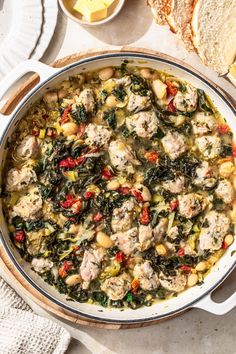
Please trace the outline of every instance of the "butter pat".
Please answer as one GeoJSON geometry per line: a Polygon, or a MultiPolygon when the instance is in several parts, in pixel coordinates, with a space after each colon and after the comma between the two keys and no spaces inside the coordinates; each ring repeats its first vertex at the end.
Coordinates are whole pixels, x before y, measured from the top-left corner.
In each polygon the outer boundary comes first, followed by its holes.
{"type": "Polygon", "coordinates": [[[107,8],[103,1],[101,0],[77,0],[77,1],[74,7],[74,10],[78,12],[84,16],[87,21],[92,22],[98,21],[103,19],[107,17],[107,8]]]}
{"type": "Polygon", "coordinates": [[[232,82],[235,87],[236,87],[236,62],[234,63],[230,66],[229,73],[227,75],[228,79],[232,82]]]}
{"type": "Polygon", "coordinates": [[[102,0],[105,5],[107,8],[108,16],[110,16],[113,11],[114,11],[116,6],[117,6],[117,0],[102,0]]]}

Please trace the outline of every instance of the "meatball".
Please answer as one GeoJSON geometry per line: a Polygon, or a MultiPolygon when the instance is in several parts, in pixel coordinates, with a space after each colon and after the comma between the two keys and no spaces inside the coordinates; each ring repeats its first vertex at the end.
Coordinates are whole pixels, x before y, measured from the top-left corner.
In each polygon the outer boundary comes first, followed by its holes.
{"type": "Polygon", "coordinates": [[[25,166],[20,169],[14,168],[10,169],[7,176],[6,190],[9,192],[18,191],[20,191],[24,189],[29,185],[36,181],[37,177],[35,171],[30,167],[25,166]]]}
{"type": "Polygon", "coordinates": [[[196,110],[198,102],[198,96],[196,88],[188,84],[186,85],[186,89],[185,91],[181,91],[179,90],[174,98],[173,103],[175,107],[178,111],[185,112],[192,112],[196,110]]]}
{"type": "Polygon", "coordinates": [[[96,279],[99,273],[100,269],[101,262],[104,256],[104,250],[100,248],[95,250],[89,249],[91,250],[86,250],[84,253],[83,259],[80,268],[80,274],[82,279],[89,284],[92,280],[96,279]]]}
{"type": "Polygon", "coordinates": [[[125,171],[129,173],[134,173],[134,170],[133,165],[139,165],[140,163],[135,157],[134,153],[132,151],[131,147],[127,145],[124,141],[120,140],[115,140],[110,143],[108,150],[110,158],[112,165],[120,171],[125,171]]]}
{"type": "Polygon", "coordinates": [[[135,94],[131,92],[128,103],[127,108],[128,111],[130,112],[134,112],[134,111],[138,112],[143,110],[146,109],[150,108],[151,104],[151,101],[149,96],[141,96],[137,94],[135,94]]]}
{"type": "Polygon", "coordinates": [[[179,212],[180,215],[186,218],[191,218],[197,215],[202,211],[203,201],[203,197],[195,193],[191,193],[181,196],[178,197],[179,204],[178,208],[179,212]]]}
{"type": "Polygon", "coordinates": [[[208,162],[207,161],[203,161],[200,166],[196,168],[196,176],[193,182],[196,186],[201,187],[204,189],[208,190],[212,188],[216,185],[217,181],[216,174],[211,167],[210,167],[208,162]]]}
{"type": "Polygon", "coordinates": [[[171,159],[171,160],[175,160],[177,158],[187,150],[187,147],[184,136],[180,134],[177,132],[172,132],[168,131],[167,135],[161,139],[165,153],[168,154],[171,159]]]}
{"type": "Polygon", "coordinates": [[[12,217],[16,216],[20,216],[21,217],[25,220],[37,219],[42,213],[42,208],[43,202],[39,191],[37,187],[32,187],[28,192],[19,199],[17,203],[13,208],[12,217]]]}
{"type": "Polygon", "coordinates": [[[112,241],[114,241],[117,247],[126,255],[130,255],[135,251],[137,242],[138,228],[136,227],[133,228],[123,232],[119,232],[114,234],[110,237],[112,241]]]}
{"type": "Polygon", "coordinates": [[[151,266],[149,261],[145,261],[144,263],[135,265],[133,275],[134,273],[134,277],[137,278],[140,284],[140,287],[144,290],[153,290],[158,288],[159,286],[159,284],[158,275],[156,274],[151,266]]]}
{"type": "Polygon", "coordinates": [[[216,158],[219,154],[221,150],[221,140],[220,138],[216,136],[207,135],[198,138],[197,137],[195,141],[197,146],[199,150],[205,159],[212,159],[216,158]]]}
{"type": "Polygon", "coordinates": [[[211,211],[205,216],[202,228],[200,232],[199,239],[199,246],[201,250],[217,250],[221,248],[224,237],[227,233],[230,225],[230,221],[228,217],[227,216],[216,211],[211,211]]]}
{"type": "Polygon", "coordinates": [[[33,258],[31,264],[34,270],[39,273],[43,273],[50,270],[53,266],[53,262],[46,258],[33,258]]]}
{"type": "Polygon", "coordinates": [[[87,138],[86,141],[89,145],[102,146],[107,145],[111,137],[112,132],[110,131],[105,127],[104,126],[90,123],[86,128],[85,133],[87,134],[87,138]]]}
{"type": "Polygon", "coordinates": [[[213,115],[211,115],[205,112],[197,112],[194,116],[191,122],[193,129],[193,133],[196,135],[202,135],[210,133],[214,130],[217,124],[216,125],[216,121],[213,115]]]}
{"type": "Polygon", "coordinates": [[[141,197],[143,202],[150,201],[152,200],[152,196],[148,188],[144,185],[140,183],[135,183],[133,187],[133,192],[135,197],[135,191],[141,192],[140,193],[140,197],[141,197]]]}
{"type": "Polygon", "coordinates": [[[17,156],[22,159],[28,159],[28,158],[36,156],[39,150],[39,144],[37,138],[33,136],[26,136],[20,143],[17,148],[16,151],[17,156]]]}
{"type": "Polygon", "coordinates": [[[127,230],[131,228],[133,220],[133,214],[135,205],[133,201],[126,200],[120,208],[115,208],[113,211],[112,219],[111,223],[112,229],[115,232],[122,232],[127,230]]]}
{"type": "Polygon", "coordinates": [[[83,105],[84,106],[87,113],[93,113],[95,109],[96,102],[95,101],[94,94],[92,89],[84,89],[80,94],[78,99],[78,103],[83,105]]]}
{"type": "Polygon", "coordinates": [[[162,287],[172,292],[180,292],[184,290],[186,286],[187,282],[186,276],[184,275],[167,276],[162,273],[160,273],[159,278],[160,283],[162,287]]]}
{"type": "Polygon", "coordinates": [[[176,179],[168,181],[163,182],[163,188],[171,193],[175,194],[179,194],[180,193],[184,190],[185,184],[185,178],[182,176],[180,176],[176,178],[176,179]]]}
{"type": "Polygon", "coordinates": [[[122,300],[127,293],[131,288],[131,280],[129,275],[125,273],[122,274],[116,277],[112,277],[104,281],[101,286],[101,290],[105,292],[109,298],[110,299],[114,301],[121,300],[122,300]]]}
{"type": "Polygon", "coordinates": [[[158,127],[158,123],[156,115],[153,111],[149,111],[145,112],[140,112],[126,118],[126,124],[130,132],[134,131],[139,137],[144,138],[151,138],[156,132],[158,127]]]}
{"type": "Polygon", "coordinates": [[[154,227],[153,232],[154,237],[155,241],[155,242],[160,243],[165,235],[168,227],[168,219],[166,218],[161,218],[157,225],[154,227]]]}
{"type": "Polygon", "coordinates": [[[225,203],[228,204],[232,202],[234,197],[234,190],[230,181],[226,179],[221,179],[223,180],[220,180],[218,185],[216,189],[215,190],[216,196],[220,199],[225,203]]]}
{"type": "Polygon", "coordinates": [[[138,247],[140,251],[144,251],[151,247],[153,243],[154,240],[153,231],[150,225],[140,225],[139,228],[138,235],[139,243],[138,247]]]}

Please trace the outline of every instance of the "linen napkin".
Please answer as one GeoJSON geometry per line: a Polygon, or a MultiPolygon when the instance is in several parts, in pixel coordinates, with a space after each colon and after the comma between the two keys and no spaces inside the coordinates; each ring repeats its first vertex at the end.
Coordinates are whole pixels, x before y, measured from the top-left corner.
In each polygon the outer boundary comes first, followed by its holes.
{"type": "Polygon", "coordinates": [[[0,354],[63,354],[67,350],[71,337],[68,331],[56,323],[46,318],[36,315],[31,308],[21,297],[17,295],[15,291],[0,277],[0,354]]]}

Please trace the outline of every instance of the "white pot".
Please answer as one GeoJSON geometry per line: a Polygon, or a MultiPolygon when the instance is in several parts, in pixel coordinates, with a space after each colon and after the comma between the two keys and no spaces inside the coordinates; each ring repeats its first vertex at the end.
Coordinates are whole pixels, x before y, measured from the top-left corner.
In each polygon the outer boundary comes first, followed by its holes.
{"type": "MultiPolygon", "coordinates": [[[[202,285],[190,288],[174,298],[160,302],[150,307],[143,307],[135,310],[129,309],[122,311],[118,309],[109,309],[90,304],[67,301],[66,296],[59,293],[45,282],[35,273],[30,268],[30,264],[24,263],[10,240],[6,224],[3,217],[1,208],[0,213],[1,221],[2,243],[8,255],[28,282],[50,300],[73,313],[91,319],[114,323],[122,323],[129,324],[143,322],[147,322],[172,316],[190,308],[200,308],[218,315],[224,314],[234,308],[236,303],[236,293],[222,303],[215,303],[211,298],[212,291],[221,284],[234,268],[236,263],[236,253],[232,252],[236,246],[236,239],[206,278],[202,285]]],[[[6,154],[6,145],[7,139],[13,131],[16,123],[22,118],[31,105],[35,103],[45,92],[54,88],[57,84],[70,76],[108,66],[119,66],[125,59],[132,60],[132,65],[149,67],[170,73],[187,81],[206,92],[212,99],[215,105],[226,119],[236,137],[236,126],[235,122],[236,112],[234,108],[220,90],[194,70],[173,59],[147,54],[125,53],[119,53],[105,54],[82,60],[61,69],[55,69],[39,62],[31,61],[26,61],[13,70],[1,83],[0,90],[0,98],[14,82],[28,72],[37,72],[40,76],[40,82],[21,102],[10,116],[0,116],[1,122],[0,132],[1,146],[1,166],[6,154]]]]}

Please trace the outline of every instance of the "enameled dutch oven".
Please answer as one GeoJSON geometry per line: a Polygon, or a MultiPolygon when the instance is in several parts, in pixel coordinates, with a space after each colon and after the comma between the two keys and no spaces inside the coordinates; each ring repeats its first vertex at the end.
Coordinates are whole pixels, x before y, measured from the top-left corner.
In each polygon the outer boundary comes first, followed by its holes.
{"type": "MultiPolygon", "coordinates": [[[[90,304],[67,301],[65,295],[60,294],[46,283],[35,273],[30,269],[30,265],[23,261],[16,250],[12,245],[2,211],[2,205],[0,205],[1,235],[1,242],[8,256],[25,279],[40,293],[55,304],[70,312],[86,319],[117,324],[125,324],[129,325],[139,323],[151,322],[178,314],[189,308],[200,308],[219,315],[226,313],[236,306],[236,293],[222,303],[215,303],[211,298],[211,294],[225,279],[234,269],[236,262],[236,253],[232,252],[236,247],[236,239],[206,278],[202,285],[190,288],[172,299],[159,302],[150,307],[143,307],[135,310],[129,309],[122,311],[118,309],[109,309],[90,304]]],[[[1,166],[3,166],[7,148],[7,141],[14,130],[17,123],[24,115],[30,106],[36,102],[47,91],[51,90],[60,82],[71,76],[82,72],[94,70],[109,66],[118,66],[125,60],[129,60],[134,65],[148,67],[164,71],[186,80],[195,86],[204,90],[212,99],[215,105],[226,119],[236,137],[236,111],[223,92],[193,69],[189,68],[173,59],[147,54],[141,54],[130,52],[119,52],[99,55],[84,59],[60,69],[53,68],[39,62],[29,61],[22,63],[1,82],[0,89],[0,99],[14,82],[27,73],[32,72],[39,73],[40,81],[23,99],[10,116],[0,116],[0,137],[1,149],[0,154],[1,166]]]]}

